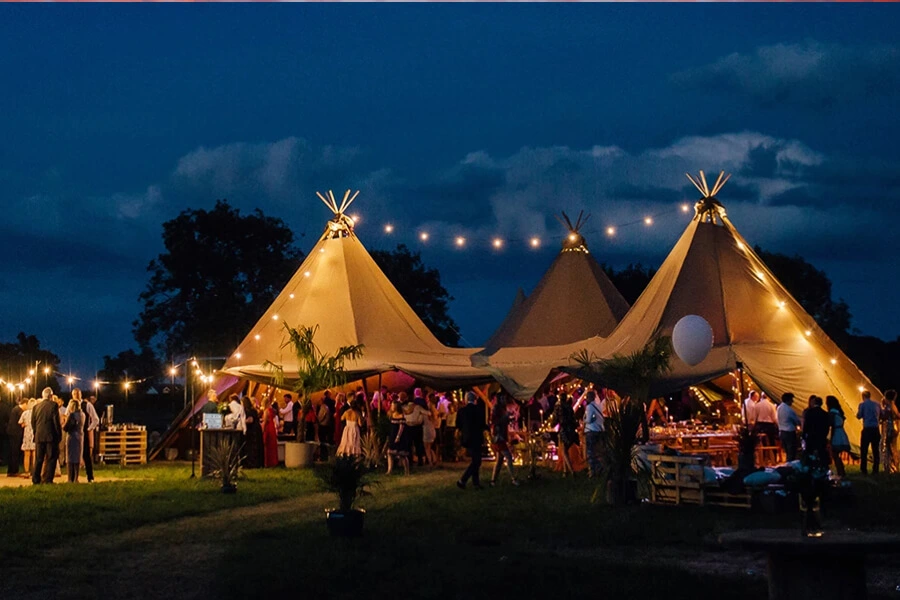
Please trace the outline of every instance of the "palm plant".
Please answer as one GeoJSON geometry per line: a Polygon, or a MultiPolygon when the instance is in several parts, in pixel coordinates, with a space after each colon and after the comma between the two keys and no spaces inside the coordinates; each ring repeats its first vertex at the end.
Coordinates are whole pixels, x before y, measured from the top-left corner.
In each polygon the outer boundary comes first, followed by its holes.
{"type": "Polygon", "coordinates": [[[670,371],[670,359],[672,352],[671,339],[665,335],[653,339],[643,348],[628,355],[615,355],[608,359],[599,360],[585,349],[571,357],[578,365],[577,374],[586,380],[605,386],[622,394],[622,399],[607,402],[608,415],[605,420],[607,469],[605,473],[609,500],[614,503],[625,502],[631,475],[640,475],[645,470],[636,459],[635,448],[639,430],[643,429],[646,436],[647,426],[645,406],[649,399],[652,383],[662,375],[670,371]]]}
{"type": "MultiPolygon", "coordinates": [[[[341,346],[334,355],[324,354],[315,343],[314,339],[319,325],[313,327],[301,326],[293,329],[286,321],[283,326],[287,337],[286,341],[282,344],[282,348],[291,347],[297,359],[296,366],[297,370],[296,377],[292,379],[292,389],[298,396],[298,401],[302,401],[304,413],[311,409],[311,395],[315,392],[343,385],[347,379],[345,368],[345,361],[359,359],[363,355],[364,345],[341,346]]],[[[268,360],[263,364],[272,370],[275,386],[283,387],[286,379],[283,365],[268,360]]],[[[298,441],[305,441],[305,427],[298,427],[298,441]]]]}
{"type": "Polygon", "coordinates": [[[371,495],[370,489],[374,483],[369,478],[370,470],[367,466],[363,457],[343,455],[336,457],[334,464],[316,472],[317,476],[322,480],[328,490],[337,494],[339,502],[339,511],[344,512],[351,512],[360,498],[371,495]]]}
{"type": "Polygon", "coordinates": [[[384,444],[380,435],[374,428],[370,428],[361,438],[361,448],[363,460],[367,468],[374,469],[380,466],[384,448],[384,444]]]}
{"type": "Polygon", "coordinates": [[[236,489],[235,483],[239,476],[241,463],[241,447],[232,439],[220,439],[217,443],[211,446],[206,452],[211,476],[220,479],[222,486],[222,491],[233,493],[236,489]]]}

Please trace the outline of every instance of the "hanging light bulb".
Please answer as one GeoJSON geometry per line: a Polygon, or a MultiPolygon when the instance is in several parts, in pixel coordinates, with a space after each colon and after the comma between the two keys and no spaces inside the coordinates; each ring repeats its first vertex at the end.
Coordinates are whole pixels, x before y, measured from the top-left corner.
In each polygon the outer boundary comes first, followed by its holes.
{"type": "Polygon", "coordinates": [[[836,358],[831,358],[830,362],[831,362],[832,365],[836,365],[838,361],[837,360],[836,358]]]}
{"type": "Polygon", "coordinates": [[[609,226],[608,228],[607,226],[606,232],[608,236],[614,236],[616,232],[616,231],[615,227],[611,226],[609,226]]]}
{"type": "Polygon", "coordinates": [[[420,240],[424,242],[429,240],[429,235],[428,233],[423,231],[424,232],[421,232],[419,236],[420,240]]]}
{"type": "Polygon", "coordinates": [[[455,239],[455,245],[458,247],[462,247],[464,246],[466,242],[465,238],[461,236],[457,236],[455,239]]]}
{"type": "Polygon", "coordinates": [[[538,248],[540,245],[540,239],[537,237],[532,237],[530,240],[530,244],[532,248],[538,248]]]}
{"type": "Polygon", "coordinates": [[[652,225],[653,223],[653,218],[649,216],[648,216],[644,218],[644,224],[648,226],[652,225]]]}
{"type": "Polygon", "coordinates": [[[394,230],[394,226],[391,224],[386,224],[384,227],[384,229],[385,233],[389,234],[393,232],[394,230]]]}
{"type": "Polygon", "coordinates": [[[492,244],[495,249],[499,249],[503,247],[503,240],[499,238],[494,238],[492,242],[492,244]]]}
{"type": "Polygon", "coordinates": [[[688,213],[690,209],[690,208],[689,204],[685,203],[681,205],[681,211],[684,213],[688,213]]]}
{"type": "Polygon", "coordinates": [[[254,337],[255,340],[258,341],[260,340],[261,336],[258,334],[257,333],[254,337]]]}

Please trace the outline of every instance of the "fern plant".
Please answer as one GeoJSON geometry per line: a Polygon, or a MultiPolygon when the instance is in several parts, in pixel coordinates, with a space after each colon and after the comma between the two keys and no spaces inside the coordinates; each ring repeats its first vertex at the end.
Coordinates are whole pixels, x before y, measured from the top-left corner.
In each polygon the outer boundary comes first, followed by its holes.
{"type": "Polygon", "coordinates": [[[361,498],[371,495],[370,488],[375,484],[370,478],[371,470],[367,467],[364,457],[344,455],[336,457],[335,463],[315,472],[329,491],[336,493],[339,501],[339,511],[346,512],[353,510],[356,504],[361,498]]]}
{"type": "Polygon", "coordinates": [[[242,445],[238,445],[233,439],[220,439],[206,451],[205,457],[209,464],[212,476],[220,480],[223,490],[233,490],[240,473],[242,445]]]}

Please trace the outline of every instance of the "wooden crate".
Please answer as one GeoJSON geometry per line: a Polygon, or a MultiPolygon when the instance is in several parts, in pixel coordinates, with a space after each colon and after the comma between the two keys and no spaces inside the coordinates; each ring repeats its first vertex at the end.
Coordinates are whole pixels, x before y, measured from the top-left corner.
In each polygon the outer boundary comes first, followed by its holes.
{"type": "Polygon", "coordinates": [[[127,465],[132,464],[145,464],[147,460],[147,430],[119,430],[117,431],[104,431],[100,432],[99,451],[101,459],[104,463],[116,462],[127,465]]]}

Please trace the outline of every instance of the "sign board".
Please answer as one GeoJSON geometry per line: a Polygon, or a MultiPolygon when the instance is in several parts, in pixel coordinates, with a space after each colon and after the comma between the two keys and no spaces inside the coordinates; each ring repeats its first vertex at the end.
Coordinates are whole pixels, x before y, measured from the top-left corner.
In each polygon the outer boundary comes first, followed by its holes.
{"type": "Polygon", "coordinates": [[[223,429],[223,415],[218,413],[204,413],[203,416],[203,427],[209,429],[223,429]]]}

